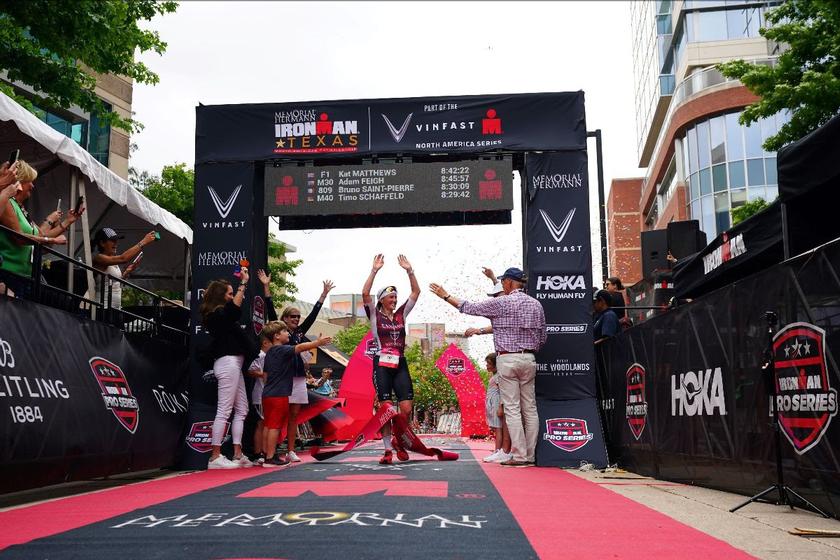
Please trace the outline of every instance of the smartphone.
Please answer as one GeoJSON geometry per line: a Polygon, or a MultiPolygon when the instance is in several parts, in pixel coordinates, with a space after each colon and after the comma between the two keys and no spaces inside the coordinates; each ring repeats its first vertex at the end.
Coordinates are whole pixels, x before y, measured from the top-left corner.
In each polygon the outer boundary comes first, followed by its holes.
{"type": "Polygon", "coordinates": [[[10,152],[9,161],[8,159],[9,165],[15,164],[14,163],[19,160],[20,149],[15,149],[10,152]]]}
{"type": "Polygon", "coordinates": [[[74,211],[76,213],[78,213],[84,202],[84,196],[80,196],[77,198],[76,205],[74,211]]]}
{"type": "Polygon", "coordinates": [[[57,204],[56,211],[60,211],[61,207],[61,204],[62,200],[63,199],[59,198],[57,204]]]}
{"type": "Polygon", "coordinates": [[[160,240],[160,233],[157,231],[155,231],[154,234],[156,240],[160,240]]]}
{"type": "Polygon", "coordinates": [[[144,253],[142,250],[141,252],[137,254],[131,262],[130,264],[135,264],[141,260],[144,254],[144,253]]]}

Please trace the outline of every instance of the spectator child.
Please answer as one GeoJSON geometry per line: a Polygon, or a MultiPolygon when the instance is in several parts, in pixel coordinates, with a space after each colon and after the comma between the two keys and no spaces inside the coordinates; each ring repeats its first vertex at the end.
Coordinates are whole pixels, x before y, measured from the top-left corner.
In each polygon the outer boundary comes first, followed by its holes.
{"type": "Polygon", "coordinates": [[[493,374],[489,380],[486,395],[486,416],[489,427],[493,429],[495,441],[495,452],[483,458],[483,462],[501,462],[511,459],[510,448],[510,438],[507,429],[502,406],[500,400],[499,378],[496,367],[496,353],[486,355],[485,361],[487,371],[493,374]]]}
{"type": "Polygon", "coordinates": [[[302,352],[311,350],[331,342],[331,337],[319,337],[316,341],[297,344],[293,346],[288,345],[290,334],[286,324],[280,321],[264,326],[265,337],[272,341],[266,353],[263,367],[267,375],[262,396],[264,419],[264,442],[263,449],[267,456],[262,467],[276,467],[285,465],[291,462],[289,455],[279,459],[276,452],[277,443],[283,429],[288,427],[289,409],[289,397],[292,391],[298,356],[302,352]]]}
{"type": "Polygon", "coordinates": [[[255,378],[255,382],[252,391],[252,406],[257,418],[254,433],[254,446],[255,462],[260,465],[264,463],[266,456],[263,448],[264,438],[264,416],[262,404],[262,395],[267,375],[264,369],[264,361],[267,350],[271,348],[272,344],[271,336],[278,331],[273,328],[267,328],[273,323],[268,323],[264,327],[260,334],[260,342],[261,346],[259,354],[249,366],[248,373],[251,377],[255,378]]]}

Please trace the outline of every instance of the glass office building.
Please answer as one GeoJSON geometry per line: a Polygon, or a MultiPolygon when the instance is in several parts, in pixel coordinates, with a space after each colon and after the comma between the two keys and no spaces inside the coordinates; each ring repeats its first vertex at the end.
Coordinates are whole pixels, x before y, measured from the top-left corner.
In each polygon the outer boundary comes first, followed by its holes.
{"type": "Polygon", "coordinates": [[[783,113],[747,127],[737,123],[743,109],[756,99],[740,82],[723,77],[715,68],[718,63],[741,58],[756,64],[774,64],[779,47],[760,36],[759,30],[765,24],[765,12],[780,3],[775,1],[718,0],[634,1],[630,10],[633,41],[637,146],[640,167],[647,167],[640,203],[642,229],[662,229],[672,220],[697,219],[710,240],[731,225],[731,210],[760,197],[769,201],[777,196],[775,153],[764,152],[761,145],[788,117],[783,113]]]}

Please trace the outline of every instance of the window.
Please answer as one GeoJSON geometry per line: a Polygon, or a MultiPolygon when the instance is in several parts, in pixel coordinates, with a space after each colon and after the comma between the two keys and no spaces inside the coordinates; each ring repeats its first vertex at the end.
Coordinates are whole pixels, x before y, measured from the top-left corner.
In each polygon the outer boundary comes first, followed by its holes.
{"type": "Polygon", "coordinates": [[[743,161],[737,161],[728,163],[729,169],[729,184],[732,189],[746,186],[745,174],[743,161]]]}
{"type": "Polygon", "coordinates": [[[708,168],[710,164],[709,145],[709,125],[708,120],[697,124],[697,144],[699,169],[708,168]]]}
{"type": "Polygon", "coordinates": [[[742,133],[742,126],[738,123],[739,113],[732,113],[725,115],[726,139],[728,157],[729,161],[744,159],[744,153],[742,133]]]}
{"type": "Polygon", "coordinates": [[[720,164],[712,167],[712,179],[714,191],[718,192],[727,190],[726,164],[720,164]]]}
{"type": "Polygon", "coordinates": [[[724,140],[725,134],[725,122],[723,117],[719,116],[712,119],[710,123],[711,157],[711,163],[714,164],[726,162],[726,157],[724,140]]]}
{"type": "Polygon", "coordinates": [[[725,11],[713,11],[711,12],[700,12],[693,14],[695,17],[695,22],[696,42],[727,40],[727,28],[726,15],[725,11]]]}
{"type": "Polygon", "coordinates": [[[762,159],[751,159],[747,160],[748,182],[748,186],[757,186],[765,184],[764,165],[762,159]]]}

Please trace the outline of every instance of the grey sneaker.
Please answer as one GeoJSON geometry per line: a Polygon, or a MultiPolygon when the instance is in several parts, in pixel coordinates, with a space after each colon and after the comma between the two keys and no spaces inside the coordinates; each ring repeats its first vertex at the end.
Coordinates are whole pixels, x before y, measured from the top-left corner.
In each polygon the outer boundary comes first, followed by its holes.
{"type": "Polygon", "coordinates": [[[290,460],[292,462],[301,462],[301,460],[298,456],[294,451],[290,451],[287,456],[290,460]]]}
{"type": "Polygon", "coordinates": [[[253,467],[254,463],[249,460],[244,454],[238,458],[234,457],[231,462],[235,463],[240,468],[246,468],[253,467]]]}

